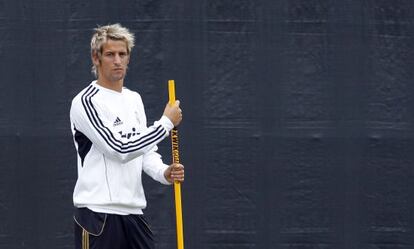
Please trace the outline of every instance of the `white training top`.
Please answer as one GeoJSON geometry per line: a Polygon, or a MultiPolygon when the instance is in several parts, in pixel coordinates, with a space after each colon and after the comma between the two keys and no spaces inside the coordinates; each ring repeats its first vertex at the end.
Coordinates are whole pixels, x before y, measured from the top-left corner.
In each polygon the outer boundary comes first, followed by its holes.
{"type": "Polygon", "coordinates": [[[151,126],[147,127],[147,122],[143,104],[140,95],[136,92],[123,88],[121,93],[102,87],[94,81],[73,99],[70,114],[71,125],[75,146],[77,151],[78,177],[74,190],[73,199],[75,207],[86,207],[96,212],[109,213],[124,215],[131,214],[142,214],[142,210],[147,206],[141,179],[142,170],[154,179],[164,184],[169,184],[164,175],[164,171],[168,166],[163,163],[160,155],[156,152],[158,143],[168,136],[169,132],[173,127],[172,123],[167,117],[163,116],[151,126]]]}

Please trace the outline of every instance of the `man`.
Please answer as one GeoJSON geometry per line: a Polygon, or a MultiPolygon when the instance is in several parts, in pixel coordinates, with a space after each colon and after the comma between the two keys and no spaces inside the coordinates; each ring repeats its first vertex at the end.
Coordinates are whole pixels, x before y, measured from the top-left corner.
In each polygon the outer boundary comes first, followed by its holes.
{"type": "Polygon", "coordinates": [[[84,89],[73,99],[70,114],[71,125],[75,146],[77,151],[78,177],[74,190],[73,199],[75,207],[75,239],[76,249],[133,249],[154,248],[153,234],[144,217],[142,210],[147,206],[141,179],[142,171],[161,183],[166,184],[184,180],[184,167],[180,164],[165,165],[156,151],[158,143],[168,136],[170,130],[181,122],[182,114],[178,101],[173,105],[167,105],[161,118],[148,127],[143,104],[139,94],[124,87],[124,80],[129,62],[131,51],[134,45],[134,35],[119,24],[97,27],[91,41],[91,56],[93,64],[92,70],[97,79],[84,89]]]}

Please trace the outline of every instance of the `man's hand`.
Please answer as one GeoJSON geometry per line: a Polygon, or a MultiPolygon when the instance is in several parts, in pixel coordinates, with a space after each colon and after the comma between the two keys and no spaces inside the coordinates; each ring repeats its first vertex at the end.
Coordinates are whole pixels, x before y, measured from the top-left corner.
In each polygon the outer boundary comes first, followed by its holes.
{"type": "Polygon", "coordinates": [[[182,164],[172,163],[164,172],[164,176],[168,182],[173,183],[174,181],[183,182],[184,180],[184,167],[182,164]]]}
{"type": "Polygon", "coordinates": [[[178,100],[177,99],[173,105],[167,104],[164,111],[163,115],[170,119],[170,120],[174,125],[176,127],[179,125],[182,120],[182,111],[179,106],[180,106],[180,101],[178,100]]]}

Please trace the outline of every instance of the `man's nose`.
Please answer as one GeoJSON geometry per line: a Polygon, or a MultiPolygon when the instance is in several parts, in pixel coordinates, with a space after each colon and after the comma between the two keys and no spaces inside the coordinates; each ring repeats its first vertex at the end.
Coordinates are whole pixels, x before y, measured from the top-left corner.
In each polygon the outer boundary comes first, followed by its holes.
{"type": "Polygon", "coordinates": [[[115,54],[114,59],[114,63],[116,64],[120,64],[121,62],[121,58],[119,54],[115,54]]]}

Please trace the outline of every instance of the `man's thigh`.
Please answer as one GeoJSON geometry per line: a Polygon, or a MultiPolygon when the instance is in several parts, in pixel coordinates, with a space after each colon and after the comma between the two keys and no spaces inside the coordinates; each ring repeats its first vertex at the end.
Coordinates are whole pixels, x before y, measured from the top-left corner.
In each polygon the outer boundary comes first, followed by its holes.
{"type": "Polygon", "coordinates": [[[126,230],[126,238],[128,242],[129,248],[144,249],[155,249],[155,244],[154,237],[151,229],[148,223],[143,215],[129,215],[122,217],[124,221],[123,223],[127,229],[126,230]]]}
{"type": "Polygon", "coordinates": [[[154,237],[150,228],[143,215],[130,215],[124,216],[120,215],[106,214],[104,221],[101,216],[97,216],[97,214],[87,209],[79,218],[80,221],[76,220],[76,214],[75,217],[75,248],[78,249],[154,249],[155,247],[154,237]]]}
{"type": "Polygon", "coordinates": [[[129,248],[126,244],[125,231],[124,227],[122,225],[122,221],[115,215],[98,213],[85,209],[75,211],[75,226],[74,230],[75,234],[75,249],[118,249],[129,248]]]}

